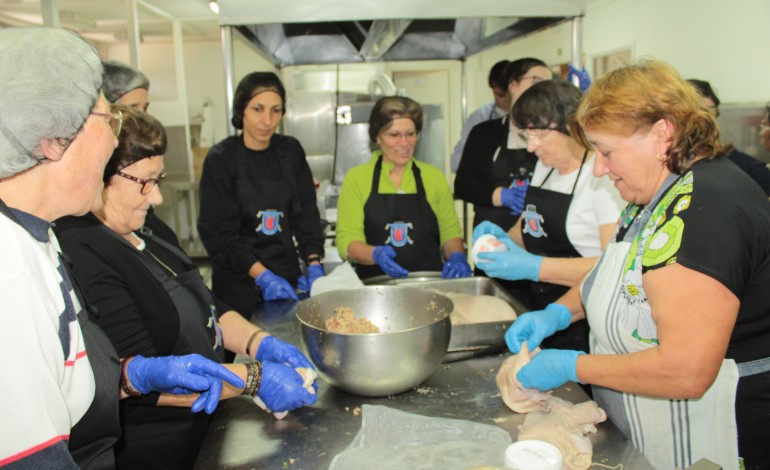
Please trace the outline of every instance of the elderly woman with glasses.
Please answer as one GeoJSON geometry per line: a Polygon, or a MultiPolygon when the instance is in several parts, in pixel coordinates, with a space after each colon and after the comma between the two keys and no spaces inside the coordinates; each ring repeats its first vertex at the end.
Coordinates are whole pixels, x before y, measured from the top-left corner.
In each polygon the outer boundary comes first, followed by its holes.
{"type": "MultiPolygon", "coordinates": [[[[595,178],[592,174],[595,155],[574,138],[567,126],[581,99],[581,91],[564,80],[556,79],[535,84],[521,95],[512,109],[511,118],[521,130],[521,136],[527,143],[527,149],[537,155],[538,161],[524,202],[525,210],[515,224],[504,229],[489,221],[483,222],[474,229],[474,239],[488,233],[500,238],[508,247],[508,252],[496,253],[480,253],[477,266],[491,277],[513,280],[531,280],[528,303],[532,309],[541,309],[561,296],[591,268],[604,247],[608,244],[624,203],[608,178],[595,178]]],[[[586,321],[546,340],[545,346],[588,351],[588,333],[586,321]]]]}
{"type": "MultiPolygon", "coordinates": [[[[224,349],[246,355],[255,362],[248,364],[226,364],[227,368],[244,380],[245,388],[225,387],[222,398],[245,394],[258,398],[278,413],[316,402],[315,386],[306,388],[303,374],[313,377],[312,366],[297,348],[269,335],[213,296],[204,283],[198,269],[182,250],[176,238],[165,238],[170,230],[154,233],[145,226],[148,208],[163,201],[159,187],[166,175],[163,170],[167,136],[160,122],[146,113],[113,103],[114,116],[123,118],[120,141],[104,171],[103,205],[84,217],[59,219],[56,229],[64,252],[72,262],[74,275],[88,302],[96,308],[94,322],[102,328],[122,357],[196,353],[220,363],[224,361],[224,349]]],[[[122,434],[116,449],[118,468],[192,468],[209,423],[208,417],[195,415],[179,407],[186,403],[181,398],[153,394],[142,397],[132,397],[122,402],[122,434]]],[[[113,120],[113,127],[121,121],[113,120]]]]}
{"type": "Polygon", "coordinates": [[[337,247],[341,256],[352,261],[359,276],[363,279],[385,274],[395,278],[406,277],[410,271],[440,271],[443,278],[469,277],[472,273],[465,256],[461,230],[454,207],[452,195],[444,175],[437,167],[414,160],[414,152],[423,121],[422,109],[418,102],[406,97],[393,96],[380,98],[371,111],[369,122],[369,137],[380,146],[369,162],[352,168],[346,173],[338,202],[337,247]]]}

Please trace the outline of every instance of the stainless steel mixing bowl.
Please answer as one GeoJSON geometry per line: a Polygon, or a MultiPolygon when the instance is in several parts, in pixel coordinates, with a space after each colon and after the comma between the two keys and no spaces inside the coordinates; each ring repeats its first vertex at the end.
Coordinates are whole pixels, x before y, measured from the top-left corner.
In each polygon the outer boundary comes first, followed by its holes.
{"type": "Polygon", "coordinates": [[[303,346],[324,380],[338,388],[354,394],[377,397],[403,392],[419,384],[430,376],[445,356],[451,335],[451,325],[449,316],[453,309],[452,300],[440,294],[415,288],[399,286],[370,286],[359,288],[327,292],[301,302],[297,308],[303,346]],[[379,327],[381,333],[363,334],[344,334],[327,332],[325,322],[339,306],[352,308],[357,318],[365,318],[379,327]]]}

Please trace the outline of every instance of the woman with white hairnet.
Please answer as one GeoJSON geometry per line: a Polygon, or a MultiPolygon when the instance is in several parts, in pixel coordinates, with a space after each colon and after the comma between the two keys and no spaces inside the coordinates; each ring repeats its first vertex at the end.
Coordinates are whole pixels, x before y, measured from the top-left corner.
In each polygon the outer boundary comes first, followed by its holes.
{"type": "Polygon", "coordinates": [[[101,91],[103,70],[98,53],[76,34],[61,29],[39,28],[7,28],[0,30],[0,154],[0,297],[2,301],[0,339],[0,415],[4,416],[0,435],[0,464],[21,468],[114,468],[113,445],[119,433],[118,399],[154,391],[177,394],[202,393],[191,410],[213,412],[222,389],[222,379],[243,388],[242,380],[214,362],[197,355],[148,358],[137,356],[120,360],[105,336],[93,323],[62,259],[50,222],[65,215],[80,215],[101,204],[102,171],[117,142],[122,116],[112,113],[101,91]]]}
{"type": "Polygon", "coordinates": [[[148,90],[150,85],[149,80],[142,72],[133,68],[128,65],[118,61],[112,60],[107,60],[102,63],[104,70],[104,78],[103,91],[105,96],[110,102],[122,104],[132,107],[141,111],[147,111],[149,104],[148,90]]]}

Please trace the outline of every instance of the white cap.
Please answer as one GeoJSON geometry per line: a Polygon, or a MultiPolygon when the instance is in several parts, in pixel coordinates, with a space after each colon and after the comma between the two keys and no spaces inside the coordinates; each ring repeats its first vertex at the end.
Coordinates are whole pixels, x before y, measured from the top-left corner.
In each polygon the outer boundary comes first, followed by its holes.
{"type": "Polygon", "coordinates": [[[560,470],[564,467],[561,453],[558,448],[548,442],[536,440],[523,440],[510,445],[506,450],[504,460],[506,468],[520,470],[560,470]]]}

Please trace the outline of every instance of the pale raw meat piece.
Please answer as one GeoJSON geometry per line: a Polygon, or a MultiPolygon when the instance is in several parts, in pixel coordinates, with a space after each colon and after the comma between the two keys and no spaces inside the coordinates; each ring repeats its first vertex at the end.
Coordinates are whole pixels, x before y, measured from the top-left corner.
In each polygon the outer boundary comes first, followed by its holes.
{"type": "MultiPolygon", "coordinates": [[[[317,376],[316,371],[310,368],[295,368],[295,370],[303,379],[303,387],[311,394],[315,394],[315,390],[312,386],[317,376]]],[[[271,412],[262,399],[258,396],[254,396],[253,399],[255,403],[262,409],[268,412],[271,412]]],[[[276,419],[281,420],[288,415],[288,411],[281,411],[279,412],[273,412],[273,414],[276,419]]]]}
{"type": "Polygon", "coordinates": [[[473,295],[450,292],[439,292],[450,298],[454,304],[454,309],[451,315],[450,320],[453,325],[494,322],[513,321],[516,317],[516,313],[509,303],[497,297],[490,295],[473,295]]]}
{"type": "MultiPolygon", "coordinates": [[[[496,382],[502,396],[504,402],[509,408],[518,413],[527,413],[538,410],[543,410],[547,408],[547,403],[551,396],[551,392],[541,392],[535,389],[524,389],[515,376],[523,366],[530,362],[530,354],[526,342],[523,341],[519,354],[513,355],[505,360],[501,366],[496,377],[496,382]]],[[[536,354],[540,350],[536,348],[532,355],[536,354]]]]}
{"type": "Polygon", "coordinates": [[[519,426],[518,440],[527,440],[531,439],[549,442],[558,448],[562,454],[565,469],[572,470],[581,470],[588,469],[592,462],[592,445],[586,434],[596,432],[595,424],[605,421],[607,417],[605,412],[593,401],[587,401],[576,405],[556,397],[552,397],[547,403],[548,409],[529,413],[526,417],[523,424],[519,426]]]}

